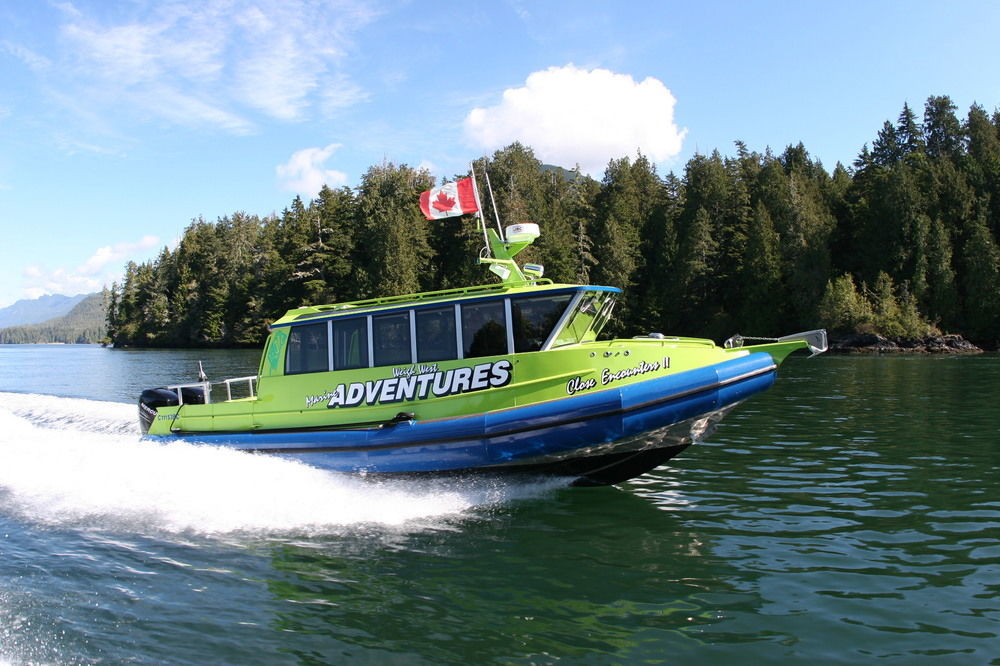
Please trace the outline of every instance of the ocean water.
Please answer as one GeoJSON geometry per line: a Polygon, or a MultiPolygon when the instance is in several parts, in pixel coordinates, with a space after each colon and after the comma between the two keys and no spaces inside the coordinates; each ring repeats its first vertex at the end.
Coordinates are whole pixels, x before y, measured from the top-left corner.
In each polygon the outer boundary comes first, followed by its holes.
{"type": "Polygon", "coordinates": [[[283,460],[185,444],[154,444],[138,440],[134,400],[140,389],[195,376],[199,358],[214,378],[255,374],[255,352],[125,351],[85,346],[0,346],[0,664],[475,664],[772,663],[1000,664],[1000,357],[790,358],[773,388],[738,407],[713,435],[664,467],[612,488],[568,488],[561,482],[368,482],[283,460]]]}

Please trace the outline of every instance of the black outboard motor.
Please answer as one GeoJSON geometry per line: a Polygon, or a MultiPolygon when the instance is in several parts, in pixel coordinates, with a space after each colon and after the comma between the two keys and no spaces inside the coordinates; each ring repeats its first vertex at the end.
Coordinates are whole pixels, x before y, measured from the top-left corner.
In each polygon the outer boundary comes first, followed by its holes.
{"type": "MultiPolygon", "coordinates": [[[[147,434],[152,423],[157,415],[156,408],[166,406],[174,406],[179,404],[178,396],[176,390],[161,387],[157,388],[144,390],[141,394],[138,402],[140,427],[143,435],[147,434]]],[[[205,404],[205,388],[200,387],[184,387],[180,389],[184,404],[205,404]]]]}

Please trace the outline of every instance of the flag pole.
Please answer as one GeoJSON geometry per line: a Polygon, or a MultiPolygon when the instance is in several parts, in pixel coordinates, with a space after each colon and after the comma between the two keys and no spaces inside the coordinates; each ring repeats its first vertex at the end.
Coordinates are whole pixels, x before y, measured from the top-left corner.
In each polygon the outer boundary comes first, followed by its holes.
{"type": "Polygon", "coordinates": [[[482,210],[474,168],[474,162],[470,162],[470,172],[472,180],[473,191],[477,208],[476,217],[477,215],[478,225],[482,230],[484,237],[485,248],[488,254],[490,251],[490,246],[486,230],[486,225],[482,210]]]}
{"type": "Polygon", "coordinates": [[[487,187],[489,192],[494,211],[500,240],[505,242],[504,235],[501,226],[500,220],[495,201],[488,173],[488,169],[483,168],[486,178],[487,187]]]}

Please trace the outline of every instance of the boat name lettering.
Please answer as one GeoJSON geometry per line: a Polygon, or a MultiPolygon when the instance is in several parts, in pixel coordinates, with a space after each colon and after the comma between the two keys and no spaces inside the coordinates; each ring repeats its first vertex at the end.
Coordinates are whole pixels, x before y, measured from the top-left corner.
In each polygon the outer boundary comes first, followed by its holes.
{"type": "Polygon", "coordinates": [[[335,389],[319,396],[306,396],[307,408],[326,400],[328,408],[351,407],[362,405],[388,404],[437,397],[501,387],[510,383],[512,376],[512,364],[508,359],[468,367],[420,372],[437,366],[414,366],[415,372],[407,373],[414,368],[394,368],[394,377],[339,385],[335,389]]]}
{"type": "Polygon", "coordinates": [[[614,382],[660,370],[662,368],[669,368],[669,357],[665,357],[662,362],[651,362],[641,361],[637,366],[617,371],[613,371],[608,368],[604,369],[602,375],[602,385],[606,385],[614,382]]]}
{"type": "Polygon", "coordinates": [[[591,378],[584,380],[581,376],[577,376],[568,381],[566,387],[566,391],[568,395],[573,395],[579,392],[594,388],[597,384],[597,379],[591,378]]]}
{"type": "Polygon", "coordinates": [[[320,395],[314,396],[306,396],[305,401],[307,409],[308,408],[320,403],[327,401],[331,399],[334,393],[332,390],[328,392],[320,395]]]}
{"type": "Polygon", "coordinates": [[[421,364],[410,366],[392,368],[393,376],[396,377],[408,377],[423,374],[438,372],[438,364],[434,363],[435,364],[421,364]]]}

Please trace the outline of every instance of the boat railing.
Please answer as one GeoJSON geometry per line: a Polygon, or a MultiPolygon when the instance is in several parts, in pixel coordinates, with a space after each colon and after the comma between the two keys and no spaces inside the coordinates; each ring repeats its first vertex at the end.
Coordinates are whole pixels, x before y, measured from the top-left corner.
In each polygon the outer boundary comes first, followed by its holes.
{"type": "Polygon", "coordinates": [[[178,401],[178,405],[184,405],[184,394],[183,389],[188,388],[197,388],[202,390],[205,397],[205,402],[210,402],[211,383],[207,381],[202,382],[195,382],[183,384],[169,385],[166,388],[176,394],[178,401]]]}
{"type": "Polygon", "coordinates": [[[226,389],[227,401],[231,401],[233,399],[232,394],[232,384],[246,382],[248,390],[248,397],[255,397],[255,383],[258,379],[257,375],[253,376],[248,376],[223,380],[221,383],[225,385],[226,389]]]}
{"type": "Polygon", "coordinates": [[[226,379],[216,383],[209,382],[209,381],[172,385],[165,387],[177,395],[179,406],[184,404],[184,388],[196,388],[202,390],[206,404],[212,403],[212,389],[225,386],[225,401],[233,401],[233,385],[237,384],[237,392],[245,382],[247,397],[252,398],[256,396],[256,386],[259,376],[250,376],[226,379]]]}

